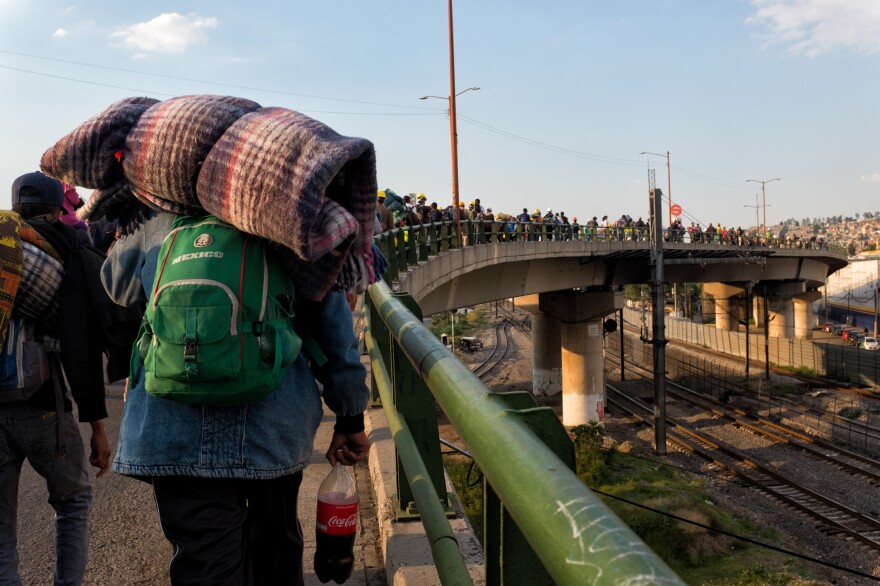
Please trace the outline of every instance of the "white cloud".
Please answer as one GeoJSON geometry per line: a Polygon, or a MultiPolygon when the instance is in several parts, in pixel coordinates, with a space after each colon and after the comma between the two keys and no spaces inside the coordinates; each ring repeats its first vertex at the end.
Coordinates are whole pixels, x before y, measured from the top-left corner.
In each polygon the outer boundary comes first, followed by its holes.
{"type": "Polygon", "coordinates": [[[745,22],[762,28],[768,44],[776,43],[786,45],[791,53],[802,54],[812,57],[832,51],[844,49],[867,54],[880,52],[880,3],[876,0],[751,0],[756,12],[745,22]]]}
{"type": "Polygon", "coordinates": [[[218,26],[219,20],[212,17],[203,17],[196,15],[183,15],[176,13],[166,13],[158,16],[149,21],[124,27],[112,33],[111,37],[119,40],[123,46],[138,51],[138,58],[154,53],[167,54],[183,54],[191,44],[207,41],[207,30],[218,26]]]}
{"type": "Polygon", "coordinates": [[[68,31],[62,28],[58,28],[52,35],[53,39],[54,38],[60,39],[65,37],[69,34],[68,31]]]}
{"type": "Polygon", "coordinates": [[[880,173],[875,173],[873,174],[866,174],[861,176],[861,181],[864,183],[880,183],[880,173]]]}

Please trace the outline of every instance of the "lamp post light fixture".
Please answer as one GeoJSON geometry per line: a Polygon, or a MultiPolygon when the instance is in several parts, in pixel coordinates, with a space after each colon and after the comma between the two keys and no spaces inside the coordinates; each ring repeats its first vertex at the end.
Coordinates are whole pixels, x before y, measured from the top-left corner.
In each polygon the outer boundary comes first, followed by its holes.
{"type": "MultiPolygon", "coordinates": [[[[462,246],[460,216],[458,169],[457,136],[457,118],[455,104],[455,98],[459,95],[472,90],[479,90],[479,87],[473,86],[456,93],[452,93],[447,97],[428,95],[418,98],[421,100],[426,100],[430,98],[443,99],[447,100],[449,108],[451,152],[452,166],[453,217],[455,222],[458,248],[462,246]]],[[[450,61],[452,64],[452,40],[450,35],[450,61]]],[[[454,91],[454,72],[451,84],[454,91]]],[[[451,2],[450,4],[450,32],[451,30],[451,2]]]]}
{"type": "Polygon", "coordinates": [[[775,178],[767,180],[757,180],[749,179],[745,182],[751,182],[760,183],[762,187],[762,200],[763,214],[762,237],[766,232],[766,209],[767,205],[766,203],[765,184],[773,181],[777,181],[782,180],[779,178],[775,178]]]}
{"type": "Polygon", "coordinates": [[[672,210],[671,181],[670,152],[667,150],[665,155],[658,153],[644,151],[639,153],[641,155],[650,155],[662,157],[665,156],[667,164],[667,176],[668,180],[667,189],[667,193],[669,217],[669,221],[668,225],[671,230],[672,222],[672,210]]]}

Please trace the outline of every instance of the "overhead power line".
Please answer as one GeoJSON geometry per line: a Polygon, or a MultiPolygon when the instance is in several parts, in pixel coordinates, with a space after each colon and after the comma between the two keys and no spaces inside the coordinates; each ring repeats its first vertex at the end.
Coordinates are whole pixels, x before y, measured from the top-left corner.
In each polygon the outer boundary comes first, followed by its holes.
{"type": "MultiPolygon", "coordinates": [[[[331,97],[327,96],[298,93],[279,90],[204,80],[171,75],[154,73],[117,67],[100,65],[23,53],[4,50],[0,50],[0,54],[13,55],[53,62],[69,64],[98,69],[121,72],[145,76],[223,87],[298,97],[380,106],[421,110],[436,110],[436,108],[421,106],[393,104],[331,97]]],[[[20,71],[36,73],[29,70],[20,69],[20,71]]]]}
{"type": "MultiPolygon", "coordinates": [[[[296,97],[402,109],[419,110],[419,113],[357,112],[298,108],[300,112],[342,115],[383,116],[434,116],[442,114],[448,114],[448,110],[430,107],[369,101],[293,92],[260,87],[226,83],[103,65],[0,49],[0,54],[130,74],[220,87],[296,97]]],[[[551,144],[513,133],[458,113],[457,117],[472,125],[499,136],[538,148],[577,158],[608,164],[628,166],[639,166],[644,164],[637,160],[614,157],[584,152],[551,144]]],[[[176,94],[133,88],[125,86],[59,75],[0,64],[0,68],[23,73],[89,85],[135,92],[145,95],[174,97],[176,94]]],[[[742,184],[711,177],[676,166],[676,171],[698,180],[734,189],[750,189],[742,184]]]]}

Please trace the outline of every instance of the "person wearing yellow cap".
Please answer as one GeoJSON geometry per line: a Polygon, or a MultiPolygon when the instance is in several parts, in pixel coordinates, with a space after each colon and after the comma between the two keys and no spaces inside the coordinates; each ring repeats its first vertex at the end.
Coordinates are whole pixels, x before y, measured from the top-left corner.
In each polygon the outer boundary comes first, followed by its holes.
{"type": "Polygon", "coordinates": [[[541,224],[542,220],[540,209],[536,208],[531,216],[531,220],[529,236],[529,241],[536,241],[540,240],[542,228],[541,224]]]}
{"type": "Polygon", "coordinates": [[[474,229],[473,222],[475,218],[474,210],[475,202],[472,200],[468,202],[466,209],[463,205],[462,210],[463,213],[462,218],[462,233],[463,245],[466,246],[473,244],[475,242],[474,235],[474,229]]]}
{"type": "Polygon", "coordinates": [[[377,196],[377,203],[376,212],[380,225],[382,231],[384,232],[392,228],[394,224],[393,214],[389,208],[385,205],[386,193],[379,189],[377,196]]]}
{"type": "Polygon", "coordinates": [[[429,224],[432,220],[432,209],[427,203],[427,196],[423,193],[419,193],[417,197],[417,201],[415,208],[421,219],[423,224],[429,224]]]}

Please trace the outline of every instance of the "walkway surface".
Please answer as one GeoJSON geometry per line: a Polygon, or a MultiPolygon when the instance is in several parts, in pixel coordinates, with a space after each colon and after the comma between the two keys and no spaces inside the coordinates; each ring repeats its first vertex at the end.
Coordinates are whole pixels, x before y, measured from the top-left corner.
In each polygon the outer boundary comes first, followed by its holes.
{"type": "MultiPolygon", "coordinates": [[[[346,584],[356,586],[441,586],[423,524],[417,521],[398,522],[395,516],[397,487],[396,453],[383,408],[370,408],[365,415],[367,431],[371,445],[368,461],[353,466],[360,498],[358,533],[355,545],[355,569],[346,584]]],[[[97,480],[91,470],[94,492],[89,557],[84,586],[169,585],[168,567],[173,551],[161,532],[150,485],[112,472],[97,480]]],[[[23,585],[51,584],[54,565],[53,512],[47,501],[45,482],[25,463],[19,490],[19,536],[20,570],[23,585]]],[[[312,586],[320,584],[312,570],[315,547],[315,512],[318,486],[331,468],[324,455],[332,436],[335,417],[326,407],[300,491],[298,510],[305,541],[304,562],[305,585],[312,586]]],[[[483,585],[482,551],[467,521],[460,513],[449,520],[475,585],[483,585]]],[[[123,405],[123,384],[107,385],[107,435],[112,449],[116,447],[123,405]]],[[[90,434],[89,425],[81,425],[80,429],[87,447],[90,434]]],[[[362,355],[361,360],[367,370],[369,382],[370,362],[368,356],[362,355]]],[[[355,313],[355,331],[362,333],[358,318],[359,308],[355,313]]],[[[447,479],[447,492],[454,492],[447,479]]]]}
{"type": "MultiPolygon", "coordinates": [[[[84,582],[85,586],[169,585],[168,566],[173,551],[161,532],[150,487],[145,483],[112,473],[97,480],[91,471],[94,489],[89,564],[84,582]]],[[[20,568],[23,585],[51,584],[54,564],[53,512],[47,502],[48,495],[44,481],[25,463],[19,491],[19,536],[20,568]]],[[[345,583],[355,586],[378,586],[387,583],[379,547],[380,543],[375,504],[367,462],[354,467],[361,497],[359,533],[356,543],[356,566],[351,579],[345,583]]],[[[305,473],[299,501],[299,514],[306,544],[304,564],[306,586],[321,584],[311,569],[315,547],[315,509],[318,486],[331,467],[323,455],[329,443],[335,417],[326,411],[315,442],[315,449],[305,473]]],[[[108,385],[108,436],[112,446],[116,446],[123,403],[121,385],[108,385]]],[[[81,432],[87,444],[91,428],[82,424],[81,432]]]]}

